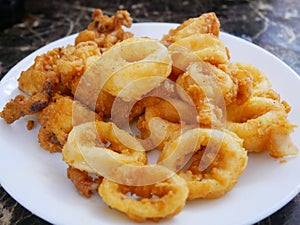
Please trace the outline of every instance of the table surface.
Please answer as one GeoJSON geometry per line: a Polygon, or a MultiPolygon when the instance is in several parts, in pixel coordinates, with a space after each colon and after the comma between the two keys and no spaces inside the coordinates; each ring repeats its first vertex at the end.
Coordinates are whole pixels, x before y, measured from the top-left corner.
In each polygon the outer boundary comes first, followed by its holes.
{"type": "MultiPolygon", "coordinates": [[[[112,15],[117,9],[127,9],[136,22],[175,22],[180,23],[188,18],[197,16],[205,12],[214,11],[220,20],[222,31],[233,34],[261,46],[281,59],[300,75],[300,5],[298,0],[230,0],[224,1],[220,0],[206,1],[191,0],[177,1],[132,1],[128,0],[108,1],[99,1],[95,0],[77,1],[65,0],[40,1],[26,0],[19,8],[23,15],[16,19],[6,20],[5,27],[0,30],[0,78],[4,77],[10,68],[27,55],[46,44],[63,37],[80,31],[86,27],[90,20],[94,8],[100,8],[107,14],[112,15]]],[[[48,223],[32,214],[10,197],[0,184],[0,225],[19,224],[44,225],[48,223]]],[[[300,193],[292,201],[269,217],[257,223],[257,225],[291,225],[300,224],[300,193]]],[[[9,15],[19,15],[13,13],[9,15]]]]}

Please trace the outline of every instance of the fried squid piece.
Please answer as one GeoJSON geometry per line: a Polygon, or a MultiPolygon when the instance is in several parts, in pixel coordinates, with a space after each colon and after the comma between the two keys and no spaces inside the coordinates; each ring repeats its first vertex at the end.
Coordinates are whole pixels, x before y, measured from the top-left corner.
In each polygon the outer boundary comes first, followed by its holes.
{"type": "Polygon", "coordinates": [[[75,40],[76,44],[87,41],[92,41],[96,42],[99,48],[103,48],[105,49],[110,47],[117,43],[126,39],[134,35],[130,32],[125,32],[122,27],[123,26],[127,27],[127,28],[131,27],[132,23],[132,19],[129,13],[125,10],[121,10],[117,11],[114,15],[110,17],[106,15],[104,15],[100,9],[96,9],[93,13],[93,21],[88,25],[87,29],[79,33],[75,40]]]}
{"type": "Polygon", "coordinates": [[[69,133],[74,126],[86,122],[96,120],[102,120],[101,116],[100,116],[83,105],[79,101],[74,101],[71,97],[67,96],[63,96],[56,94],[51,101],[48,106],[41,111],[37,113],[37,117],[39,122],[41,126],[38,136],[39,142],[41,147],[51,152],[60,152],[67,139],[69,133]]]}
{"type": "Polygon", "coordinates": [[[48,81],[54,89],[59,89],[59,85],[60,81],[58,74],[57,76],[56,68],[57,60],[61,57],[62,53],[62,48],[56,48],[42,55],[36,57],[33,65],[26,70],[22,72],[18,79],[19,85],[19,89],[24,92],[30,95],[40,92],[42,92],[44,87],[48,81]]]}
{"type": "Polygon", "coordinates": [[[288,114],[290,107],[286,102],[282,102],[269,98],[254,96],[242,104],[234,103],[227,107],[227,128],[235,133],[244,140],[243,145],[249,152],[256,152],[269,151],[270,156],[277,158],[286,156],[297,155],[299,150],[297,148],[293,143],[290,136],[293,130],[297,127],[288,120],[288,114]]]}
{"type": "Polygon", "coordinates": [[[230,63],[227,68],[225,68],[227,73],[232,77],[233,81],[238,80],[239,89],[241,89],[241,96],[245,96],[240,102],[241,104],[248,100],[251,97],[255,96],[260,97],[264,97],[280,101],[280,96],[273,88],[271,83],[269,79],[264,72],[254,66],[250,64],[244,63],[230,63]]]}
{"type": "Polygon", "coordinates": [[[85,72],[94,62],[98,60],[101,54],[100,50],[97,45],[97,44],[91,41],[82,42],[75,46],[70,45],[62,49],[63,54],[57,62],[57,73],[59,74],[60,78],[61,85],[73,94],[76,92],[77,85],[80,79],[85,72]]]}
{"type": "MultiPolygon", "coordinates": [[[[131,219],[138,222],[143,222],[150,220],[157,222],[164,218],[169,218],[174,216],[181,212],[185,205],[188,194],[188,188],[185,180],[176,174],[170,175],[167,168],[156,165],[148,166],[149,170],[144,172],[145,176],[163,176],[167,179],[162,180],[162,179],[149,185],[137,186],[129,186],[114,182],[104,178],[98,190],[99,195],[102,197],[103,201],[111,207],[127,215],[131,219]],[[152,171],[152,175],[147,171],[152,171]],[[137,198],[133,198],[132,196],[137,196],[137,198]]],[[[138,180],[139,174],[135,174],[135,178],[138,180]]]]}
{"type": "Polygon", "coordinates": [[[18,80],[19,84],[19,89],[24,92],[28,93],[30,95],[34,94],[38,92],[42,92],[44,87],[46,83],[50,83],[53,93],[70,94],[72,87],[79,81],[77,81],[80,77],[86,70],[91,63],[98,59],[96,58],[101,55],[100,51],[97,45],[93,42],[85,42],[79,44],[75,46],[69,45],[65,47],[55,48],[42,55],[36,57],[33,65],[27,70],[22,72],[18,80]]]}
{"type": "Polygon", "coordinates": [[[41,110],[48,105],[49,99],[49,95],[48,95],[44,93],[37,93],[31,96],[27,96],[23,94],[17,95],[16,97],[6,104],[2,112],[0,112],[0,117],[1,117],[9,124],[10,124],[22,117],[26,115],[29,115],[34,114],[41,110]]]}
{"type": "Polygon", "coordinates": [[[81,195],[82,195],[88,198],[92,196],[93,193],[97,191],[98,188],[101,183],[103,178],[101,177],[95,177],[95,178],[89,175],[86,171],[82,171],[71,166],[67,168],[67,175],[81,195]]]}
{"type": "Polygon", "coordinates": [[[159,164],[167,167],[172,170],[177,172],[187,183],[189,190],[188,200],[203,198],[202,199],[216,198],[222,196],[231,190],[236,184],[240,175],[244,172],[248,161],[247,151],[243,147],[243,140],[241,139],[235,134],[227,130],[221,130],[202,128],[196,128],[187,131],[173,141],[169,144],[165,146],[158,160],[159,164]]]}
{"type": "Polygon", "coordinates": [[[175,42],[180,39],[190,36],[197,33],[204,34],[211,34],[216,37],[218,38],[219,37],[220,27],[220,23],[215,13],[211,12],[212,13],[205,13],[196,18],[191,18],[185,21],[175,29],[171,29],[168,34],[163,36],[162,40],[164,44],[168,45],[175,42]]]}

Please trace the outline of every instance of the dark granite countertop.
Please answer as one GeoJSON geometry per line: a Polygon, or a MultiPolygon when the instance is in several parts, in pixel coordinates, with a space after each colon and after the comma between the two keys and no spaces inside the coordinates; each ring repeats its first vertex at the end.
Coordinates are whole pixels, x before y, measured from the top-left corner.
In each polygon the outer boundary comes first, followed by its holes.
{"type": "MultiPolygon", "coordinates": [[[[89,22],[94,8],[100,8],[107,14],[112,14],[119,9],[127,9],[136,22],[154,21],[167,22],[181,22],[190,17],[195,17],[204,12],[214,11],[220,19],[222,30],[250,41],[264,48],[280,58],[300,75],[300,5],[298,0],[224,0],[201,1],[194,0],[170,1],[132,1],[128,0],[108,1],[87,0],[83,1],[60,0],[44,1],[27,0],[18,6],[20,12],[23,12],[22,16],[4,6],[8,2],[18,2],[1,0],[1,8],[0,53],[0,77],[5,76],[9,69],[25,56],[48,43],[63,37],[77,32],[85,28],[89,22]],[[7,17],[14,15],[12,19],[7,17]],[[7,13],[4,16],[3,10],[7,13]]],[[[0,185],[0,225],[23,224],[49,224],[32,214],[10,197],[0,185]]],[[[257,224],[264,225],[293,225],[300,224],[300,195],[298,194],[291,202],[275,213],[257,224]]]]}

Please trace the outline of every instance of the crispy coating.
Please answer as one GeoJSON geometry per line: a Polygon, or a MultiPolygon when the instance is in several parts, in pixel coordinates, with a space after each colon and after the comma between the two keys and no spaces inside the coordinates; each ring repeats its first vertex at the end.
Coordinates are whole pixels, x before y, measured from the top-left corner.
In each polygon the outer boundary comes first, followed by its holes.
{"type": "MultiPolygon", "coordinates": [[[[130,218],[139,222],[143,222],[147,220],[158,221],[164,218],[172,217],[180,212],[185,205],[188,194],[188,189],[184,180],[184,179],[175,174],[169,178],[151,185],[139,186],[132,186],[130,187],[109,181],[110,180],[104,178],[98,190],[98,192],[102,198],[109,206],[118,210],[126,214],[130,218]],[[129,193],[138,197],[137,199],[127,195],[129,193]]],[[[157,170],[161,170],[158,173],[165,169],[156,165],[157,170]]]]}
{"type": "Polygon", "coordinates": [[[49,101],[49,97],[47,94],[43,93],[37,93],[31,96],[27,96],[23,94],[18,95],[13,99],[9,102],[8,102],[0,113],[0,117],[1,117],[9,124],[10,124],[17,120],[21,117],[28,115],[34,114],[41,110],[47,106],[49,101]]]}
{"type": "Polygon", "coordinates": [[[173,43],[179,39],[184,38],[191,35],[196,33],[207,34],[211,34],[217,37],[219,37],[220,27],[220,23],[215,13],[211,12],[209,13],[205,13],[196,18],[191,18],[185,21],[181,24],[175,29],[171,29],[168,34],[163,36],[162,41],[167,45],[173,43]]]}
{"type": "Polygon", "coordinates": [[[85,74],[83,78],[85,82],[83,86],[79,86],[79,88],[88,88],[94,92],[99,93],[99,89],[107,92],[114,96],[121,97],[123,100],[128,101],[139,100],[142,96],[160,85],[171,72],[172,62],[167,48],[157,40],[153,39],[140,37],[138,38],[133,37],[116,44],[104,53],[102,54],[100,58],[85,74]]]}
{"type": "Polygon", "coordinates": [[[104,175],[111,177],[109,178],[113,180],[112,173],[118,166],[126,164],[132,164],[143,165],[147,163],[147,158],[144,150],[141,144],[133,137],[125,131],[120,129],[114,124],[110,122],[97,121],[81,124],[74,127],[68,136],[68,138],[62,150],[63,160],[71,166],[81,170],[87,171],[89,174],[104,175]]]}
{"type": "Polygon", "coordinates": [[[189,188],[189,200],[200,198],[216,198],[221,196],[230,191],[237,182],[238,178],[243,172],[247,164],[248,159],[246,150],[242,147],[242,140],[236,134],[223,130],[225,131],[210,129],[196,128],[187,131],[172,142],[165,146],[158,160],[160,164],[166,166],[170,169],[177,171],[180,176],[185,179],[189,188]]]}
{"type": "Polygon", "coordinates": [[[232,80],[237,86],[237,91],[235,99],[235,103],[241,104],[246,101],[251,97],[253,89],[253,84],[254,80],[253,79],[245,69],[242,69],[237,66],[239,64],[231,63],[227,66],[222,67],[226,73],[230,76],[232,80]]]}
{"type": "Polygon", "coordinates": [[[88,67],[98,60],[101,54],[98,44],[100,45],[100,37],[107,36],[105,40],[105,47],[110,46],[116,42],[131,36],[131,34],[122,30],[122,24],[129,27],[131,24],[131,19],[127,11],[119,11],[115,16],[111,17],[102,14],[101,10],[95,10],[94,15],[94,20],[89,26],[89,31],[93,30],[96,35],[96,40],[90,41],[87,39],[83,40],[80,38],[84,38],[84,34],[78,36],[75,46],[69,45],[65,47],[56,48],[40,56],[36,57],[35,62],[28,70],[23,71],[19,79],[19,89],[31,95],[35,93],[42,92],[46,83],[50,84],[53,93],[71,95],[75,95],[77,99],[104,116],[109,118],[114,97],[105,91],[102,91],[95,97],[96,101],[91,101],[91,96],[90,88],[84,90],[80,84],[80,90],[77,90],[78,86],[81,82],[82,75],[84,74],[88,67]],[[81,91],[86,98],[79,98],[81,91]]]}
{"type": "Polygon", "coordinates": [[[67,90],[71,90],[72,94],[74,94],[79,80],[84,73],[94,62],[98,60],[101,54],[99,49],[95,43],[90,41],[82,42],[75,46],[70,45],[62,49],[62,54],[59,60],[57,60],[57,73],[60,78],[61,85],[63,85],[67,90]]]}
{"type": "Polygon", "coordinates": [[[87,67],[101,55],[100,51],[94,42],[85,42],[75,46],[69,45],[65,47],[55,48],[42,55],[36,57],[34,64],[25,71],[22,72],[18,80],[20,90],[30,95],[43,91],[46,85],[51,86],[53,93],[70,94],[71,90],[76,89],[77,80],[85,71],[87,67]]]}
{"type": "Polygon", "coordinates": [[[94,192],[97,191],[98,188],[103,178],[101,177],[96,177],[96,178],[89,175],[87,172],[83,171],[80,170],[70,166],[67,169],[67,175],[68,177],[72,182],[80,194],[86,197],[87,198],[91,197],[94,192]]]}
{"type": "Polygon", "coordinates": [[[146,107],[154,106],[160,103],[162,99],[166,99],[179,97],[176,91],[175,87],[176,83],[166,78],[157,88],[155,88],[146,94],[141,97],[143,98],[137,101],[129,102],[124,101],[120,98],[116,98],[114,102],[113,112],[111,116],[112,122],[116,123],[116,125],[121,128],[128,126],[128,123],[132,122],[136,118],[142,115],[145,111],[146,107]]]}
{"type": "Polygon", "coordinates": [[[144,146],[147,150],[156,148],[154,149],[162,150],[166,143],[167,143],[178,137],[183,131],[195,127],[199,126],[197,119],[198,115],[196,109],[191,105],[179,99],[157,99],[155,104],[150,104],[145,107],[145,112],[143,117],[139,117],[138,121],[137,126],[141,133],[142,142],[144,146]]]}
{"type": "Polygon", "coordinates": [[[253,96],[241,105],[233,104],[228,107],[227,108],[228,115],[227,128],[236,133],[240,137],[244,139],[244,147],[250,152],[256,152],[269,151],[269,154],[273,157],[283,157],[289,155],[294,155],[298,154],[298,149],[292,142],[289,135],[293,132],[295,125],[291,124],[288,119],[288,115],[286,111],[285,104],[281,104],[279,101],[269,98],[253,96]]]}
{"type": "Polygon", "coordinates": [[[271,83],[267,76],[261,71],[257,68],[250,64],[240,63],[230,63],[224,70],[230,77],[231,75],[232,80],[238,84],[238,92],[236,100],[241,104],[248,100],[250,97],[254,96],[270,98],[276,100],[280,100],[279,94],[274,91],[271,83]]]}
{"type": "Polygon", "coordinates": [[[173,67],[180,71],[184,71],[188,67],[191,62],[205,61],[216,66],[224,64],[228,64],[230,57],[228,49],[222,41],[216,37],[210,34],[204,34],[196,33],[184,38],[182,38],[177,40],[168,47],[170,53],[173,61],[173,67]]]}
{"type": "Polygon", "coordinates": [[[87,41],[93,41],[103,50],[109,48],[118,42],[122,41],[134,35],[130,32],[125,32],[122,27],[123,26],[127,27],[127,28],[131,27],[132,22],[132,18],[131,18],[129,13],[125,10],[121,10],[117,11],[114,15],[110,17],[106,15],[104,15],[100,9],[96,9],[93,13],[93,21],[89,24],[87,29],[79,33],[75,40],[76,44],[87,41]]]}
{"type": "Polygon", "coordinates": [[[111,114],[111,110],[115,97],[109,93],[103,90],[99,90],[98,87],[99,86],[96,82],[92,84],[96,87],[93,92],[91,86],[91,84],[92,83],[87,82],[86,76],[85,75],[81,77],[83,79],[78,79],[78,81],[72,90],[75,99],[81,102],[89,107],[89,108],[97,113],[102,114],[104,118],[109,118],[111,114]]]}
{"type": "Polygon", "coordinates": [[[186,67],[192,62],[199,61],[199,59],[209,62],[216,65],[227,64],[230,57],[228,49],[219,41],[220,23],[215,13],[206,13],[201,15],[197,18],[191,18],[185,21],[175,29],[171,29],[168,34],[163,36],[162,43],[166,45],[171,53],[172,59],[174,61],[170,78],[174,81],[178,76],[178,75],[185,71],[186,67]]]}
{"type": "MultiPolygon", "coordinates": [[[[141,133],[141,139],[140,141],[143,145],[145,149],[150,150],[154,149],[161,150],[163,149],[166,144],[176,138],[181,134],[183,130],[183,126],[182,125],[178,123],[174,123],[167,120],[165,120],[159,117],[154,117],[149,121],[142,117],[140,117],[137,126],[141,133]]],[[[149,110],[154,107],[147,107],[146,110],[145,115],[149,114],[149,110]]]]}
{"type": "Polygon", "coordinates": [[[55,69],[57,62],[57,60],[61,57],[62,53],[62,48],[56,48],[42,55],[36,57],[34,64],[27,69],[28,70],[23,71],[18,79],[19,85],[19,89],[24,92],[30,95],[40,92],[42,92],[46,83],[49,82],[53,89],[60,89],[59,86],[60,81],[55,69]]]}
{"type": "Polygon", "coordinates": [[[45,108],[41,111],[37,113],[37,117],[39,122],[41,126],[38,137],[41,147],[51,152],[57,152],[61,151],[62,147],[65,143],[67,139],[69,133],[74,126],[88,121],[99,120],[103,120],[100,116],[83,105],[77,101],[72,100],[72,98],[68,96],[55,95],[50,104],[45,108]]]}
{"type": "Polygon", "coordinates": [[[147,121],[149,121],[154,117],[159,117],[163,119],[167,120],[171,122],[178,123],[191,124],[195,124],[196,122],[196,115],[197,115],[195,110],[192,106],[185,102],[179,99],[164,99],[159,102],[155,105],[151,105],[148,107],[146,109],[145,117],[147,121]]]}
{"type": "MultiPolygon", "coordinates": [[[[228,105],[236,99],[238,87],[236,83],[234,83],[229,75],[217,67],[208,63],[199,61],[200,62],[191,63],[186,72],[182,74],[177,78],[176,83],[181,86],[187,95],[192,99],[193,103],[197,110],[198,114],[198,120],[201,125],[206,127],[210,127],[214,126],[218,127],[223,126],[224,119],[223,117],[226,113],[226,105],[228,105]]],[[[182,99],[186,99],[183,96],[182,99]]]]}
{"type": "Polygon", "coordinates": [[[34,120],[28,120],[27,125],[26,126],[28,130],[32,130],[34,128],[35,122],[34,120]]]}
{"type": "Polygon", "coordinates": [[[215,66],[205,62],[200,61],[198,62],[192,63],[188,66],[187,70],[181,77],[177,79],[177,83],[181,85],[185,89],[195,84],[201,88],[204,95],[208,98],[220,98],[220,97],[224,99],[224,105],[228,105],[234,101],[237,95],[237,91],[238,87],[233,81],[231,77],[226,73],[222,70],[215,66]]]}

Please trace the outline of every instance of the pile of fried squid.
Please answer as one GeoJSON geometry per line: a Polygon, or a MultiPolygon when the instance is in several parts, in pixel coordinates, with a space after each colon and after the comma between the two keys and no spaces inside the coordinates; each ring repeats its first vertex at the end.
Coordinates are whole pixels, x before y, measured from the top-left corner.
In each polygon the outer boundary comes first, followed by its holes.
{"type": "Polygon", "coordinates": [[[64,161],[68,164],[67,175],[81,194],[86,197],[98,193],[107,205],[124,213],[131,219],[141,222],[148,220],[156,221],[176,215],[183,209],[187,201],[196,199],[219,198],[228,192],[237,184],[239,176],[243,173],[247,165],[249,152],[257,152],[268,151],[271,157],[279,158],[298,154],[298,150],[291,140],[290,135],[296,126],[288,121],[288,115],[291,108],[272,88],[270,81],[264,73],[251,64],[230,62],[230,51],[219,38],[220,30],[220,22],[214,13],[205,13],[196,18],[189,19],[167,33],[159,40],[148,37],[135,37],[131,32],[123,30],[132,26],[132,19],[127,11],[118,11],[112,16],[104,15],[100,9],[96,9],[93,14],[93,19],[86,29],[78,34],[73,45],[57,48],[35,58],[34,64],[20,74],[18,81],[19,88],[23,93],[17,96],[5,105],[0,115],[8,124],[28,115],[36,115],[36,120],[29,119],[26,127],[30,130],[39,123],[38,140],[42,148],[52,153],[61,152],[64,161]]]}

